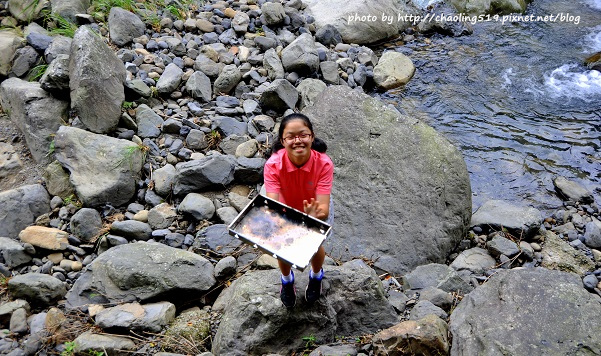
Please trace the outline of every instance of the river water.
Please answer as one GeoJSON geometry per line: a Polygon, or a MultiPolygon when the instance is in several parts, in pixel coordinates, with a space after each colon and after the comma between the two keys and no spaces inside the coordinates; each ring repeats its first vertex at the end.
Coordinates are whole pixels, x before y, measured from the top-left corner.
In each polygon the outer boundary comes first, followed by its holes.
{"type": "Polygon", "coordinates": [[[460,37],[431,36],[431,44],[418,41],[394,48],[410,57],[416,66],[415,75],[405,87],[380,95],[383,100],[394,104],[401,113],[422,119],[446,137],[460,149],[466,161],[472,185],[474,210],[488,199],[503,199],[549,211],[562,204],[555,194],[552,181],[555,176],[561,175],[577,181],[599,196],[601,192],[601,72],[587,70],[582,63],[585,58],[601,50],[601,0],[560,1],[556,0],[533,0],[525,14],[543,15],[560,14],[574,16],[571,22],[524,22],[504,23],[492,21],[474,24],[474,34],[460,37]]]}

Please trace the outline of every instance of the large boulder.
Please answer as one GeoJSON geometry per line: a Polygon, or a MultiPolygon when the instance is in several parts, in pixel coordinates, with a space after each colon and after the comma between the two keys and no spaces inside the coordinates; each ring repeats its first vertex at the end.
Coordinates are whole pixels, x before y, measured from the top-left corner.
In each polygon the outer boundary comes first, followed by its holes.
{"type": "Polygon", "coordinates": [[[35,219],[41,215],[51,211],[50,204],[50,197],[47,191],[42,185],[37,184],[20,187],[16,189],[0,192],[0,236],[16,239],[20,231],[34,223],[35,219]]]}
{"type": "Polygon", "coordinates": [[[221,155],[212,155],[200,159],[177,164],[173,189],[174,195],[183,195],[192,192],[206,190],[213,188],[222,188],[233,181],[236,162],[231,156],[221,155]]]}
{"type": "Polygon", "coordinates": [[[108,133],[117,127],[121,113],[121,106],[125,98],[124,89],[124,84],[126,73],[123,63],[102,39],[99,35],[87,26],[82,26],[76,32],[72,42],[71,49],[69,70],[71,94],[71,105],[78,115],[84,125],[91,131],[97,133],[108,133]]]}
{"type": "Polygon", "coordinates": [[[526,10],[527,4],[531,2],[531,0],[450,0],[451,4],[461,13],[466,13],[470,15],[491,14],[501,14],[522,13],[526,10]]]}
{"type": "Polygon", "coordinates": [[[395,36],[401,31],[411,26],[411,22],[405,19],[405,15],[415,14],[416,10],[401,2],[390,0],[363,1],[359,0],[336,0],[330,1],[306,0],[307,8],[314,16],[316,26],[320,28],[330,24],[337,29],[345,43],[367,44],[377,42],[395,36]],[[392,20],[382,19],[383,13],[387,16],[392,16],[392,20]]]}
{"type": "Polygon", "coordinates": [[[10,71],[11,67],[11,63],[14,55],[17,49],[24,46],[26,42],[24,38],[20,36],[16,31],[12,30],[0,30],[0,76],[7,76],[10,71]]]}
{"type": "Polygon", "coordinates": [[[216,282],[213,276],[213,266],[208,260],[194,253],[156,243],[137,242],[113,247],[99,256],[74,284],[67,296],[67,306],[71,308],[79,307],[91,303],[100,303],[143,302],[155,300],[168,301],[176,304],[199,298],[204,293],[212,288],[216,282]]]}
{"type": "Polygon", "coordinates": [[[76,22],[76,14],[83,14],[87,13],[87,9],[91,6],[91,0],[51,0],[52,10],[52,14],[58,15],[69,20],[74,23],[76,22]]]}
{"type": "Polygon", "coordinates": [[[70,172],[70,180],[84,206],[94,207],[109,204],[117,206],[127,203],[135,193],[137,178],[141,170],[144,156],[141,148],[133,142],[92,133],[87,131],[72,127],[63,126],[58,130],[55,140],[56,158],[64,168],[70,172]]]}
{"type": "MultiPolygon", "coordinates": [[[[336,336],[340,336],[369,334],[397,323],[398,317],[392,306],[388,302],[377,274],[360,260],[356,260],[339,267],[324,266],[325,277],[322,283],[324,295],[312,306],[308,306],[299,292],[296,308],[289,310],[284,307],[279,297],[280,272],[276,270],[249,272],[237,280],[223,292],[213,306],[213,312],[222,313],[221,321],[213,342],[213,354],[239,355],[276,353],[289,354],[304,346],[306,342],[298,335],[313,335],[318,344],[333,342],[336,336]]],[[[296,273],[296,283],[298,289],[303,291],[308,282],[307,273],[296,273]]]]}
{"type": "Polygon", "coordinates": [[[463,237],[467,230],[471,215],[471,189],[466,165],[459,151],[435,130],[418,120],[407,117],[374,98],[346,87],[332,86],[324,90],[313,106],[306,108],[303,112],[313,119],[316,136],[325,140],[328,145],[328,152],[336,167],[333,196],[336,215],[334,223],[335,237],[326,240],[326,248],[332,256],[346,260],[360,256],[372,259],[376,267],[395,273],[404,273],[416,266],[430,262],[444,262],[451,250],[463,237]]]}
{"type": "Polygon", "coordinates": [[[54,98],[49,93],[42,89],[38,82],[29,82],[16,78],[9,78],[0,84],[0,103],[11,119],[23,134],[29,149],[35,161],[39,163],[50,163],[51,144],[54,135],[63,121],[67,121],[67,115],[68,103],[54,98]]]}
{"type": "Polygon", "coordinates": [[[450,355],[592,355],[601,353],[601,303],[599,296],[587,292],[583,287],[581,278],[575,274],[538,268],[501,271],[491,277],[487,282],[466,296],[452,313],[450,321],[450,329],[453,341],[450,355]]]}
{"type": "Polygon", "coordinates": [[[135,38],[142,36],[145,30],[145,23],[135,14],[119,7],[112,7],[108,19],[109,30],[111,41],[118,46],[123,46],[128,43],[130,43],[135,38]]]}
{"type": "Polygon", "coordinates": [[[297,38],[282,50],[282,56],[281,61],[283,66],[286,71],[299,73],[309,75],[317,71],[319,64],[319,56],[313,37],[308,33],[304,33],[297,38]]]}

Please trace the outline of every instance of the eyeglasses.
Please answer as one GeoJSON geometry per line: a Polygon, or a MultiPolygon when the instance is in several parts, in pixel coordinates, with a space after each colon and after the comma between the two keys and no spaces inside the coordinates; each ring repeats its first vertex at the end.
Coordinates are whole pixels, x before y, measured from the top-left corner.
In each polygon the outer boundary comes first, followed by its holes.
{"type": "Polygon", "coordinates": [[[309,140],[313,135],[309,133],[304,133],[302,134],[301,134],[293,136],[288,136],[283,138],[284,141],[289,144],[295,142],[298,137],[299,140],[304,142],[309,140]]]}

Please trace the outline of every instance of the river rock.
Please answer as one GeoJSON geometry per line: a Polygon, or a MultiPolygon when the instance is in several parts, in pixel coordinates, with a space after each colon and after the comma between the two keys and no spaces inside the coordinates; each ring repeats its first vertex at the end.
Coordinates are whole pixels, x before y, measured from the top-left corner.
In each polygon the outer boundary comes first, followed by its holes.
{"type": "Polygon", "coordinates": [[[284,79],[285,71],[280,58],[278,54],[276,53],[275,49],[271,48],[266,51],[263,58],[263,67],[267,70],[268,74],[268,78],[272,81],[276,79],[284,79]]]}
{"type": "Polygon", "coordinates": [[[207,220],[213,217],[215,211],[215,207],[212,200],[200,194],[196,193],[189,193],[182,201],[178,207],[178,212],[191,214],[196,220],[207,220]]]}
{"type": "MultiPolygon", "coordinates": [[[[305,342],[297,335],[314,335],[318,344],[333,342],[337,335],[361,335],[394,325],[398,320],[396,313],[385,297],[380,280],[374,271],[361,261],[357,260],[339,266],[324,266],[323,295],[313,306],[308,307],[300,295],[293,310],[286,310],[279,297],[280,275],[279,270],[252,271],[239,278],[221,294],[213,306],[213,312],[222,313],[220,324],[214,339],[212,353],[217,354],[239,355],[248,354],[267,354],[271,353],[288,354],[304,346],[305,342]],[[295,325],[294,336],[290,334],[290,325],[295,325]],[[253,329],[252,333],[248,332],[249,328],[253,329]]],[[[308,281],[307,273],[297,273],[296,278],[296,287],[303,291],[308,281]]]]}
{"type": "Polygon", "coordinates": [[[473,290],[473,287],[463,280],[459,274],[455,270],[448,266],[441,264],[430,264],[419,266],[409,273],[403,276],[403,287],[405,291],[411,289],[418,290],[430,287],[435,287],[447,292],[455,292],[468,293],[473,290]]]}
{"type": "Polygon", "coordinates": [[[169,301],[175,304],[196,298],[212,288],[216,282],[213,276],[213,266],[208,260],[194,253],[156,243],[137,242],[124,245],[115,246],[97,257],[91,264],[87,271],[79,277],[67,295],[67,306],[71,308],[78,307],[91,303],[143,302],[159,298],[164,301],[169,301]]]}
{"type": "Polygon", "coordinates": [[[50,2],[47,0],[8,0],[8,8],[11,15],[19,21],[28,23],[34,20],[41,18],[43,10],[50,8],[50,2]]]}
{"type": "Polygon", "coordinates": [[[166,164],[166,165],[154,171],[153,176],[154,185],[154,189],[157,194],[161,196],[166,196],[171,193],[171,189],[176,175],[176,170],[174,166],[170,164],[166,164]]]}
{"type": "Polygon", "coordinates": [[[6,237],[0,237],[0,255],[3,259],[3,263],[9,268],[13,268],[28,263],[32,260],[32,257],[27,253],[22,245],[13,239],[6,237]]]}
{"type": "Polygon", "coordinates": [[[37,52],[32,46],[26,46],[17,50],[14,55],[13,60],[11,71],[12,75],[19,77],[21,77],[31,70],[30,69],[34,67],[40,58],[37,52]]]}
{"type": "Polygon", "coordinates": [[[580,202],[585,204],[594,202],[593,196],[591,192],[581,185],[564,177],[561,176],[554,179],[553,181],[555,188],[561,196],[566,197],[566,198],[575,202],[580,202]]]}
{"type": "Polygon", "coordinates": [[[486,250],[476,247],[461,252],[450,265],[450,267],[458,271],[467,270],[475,274],[482,275],[488,270],[494,268],[496,262],[494,258],[490,256],[486,250]]]}
{"type": "Polygon", "coordinates": [[[28,243],[35,247],[39,247],[47,250],[60,251],[67,249],[69,245],[67,232],[54,228],[50,228],[42,226],[30,226],[19,232],[19,239],[24,243],[28,243]]]}
{"type": "Polygon", "coordinates": [[[77,19],[76,16],[78,14],[83,14],[87,13],[87,9],[91,6],[90,0],[51,0],[52,14],[58,15],[66,19],[70,20],[70,22],[75,23],[77,19]]]}
{"type": "Polygon", "coordinates": [[[256,184],[261,182],[263,178],[263,168],[265,163],[265,159],[261,158],[253,158],[239,157],[236,162],[236,165],[234,175],[236,181],[245,184],[256,184]]]}
{"type": "Polygon", "coordinates": [[[541,252],[542,256],[542,261],[541,266],[550,269],[575,273],[583,277],[588,272],[593,271],[595,266],[593,262],[583,252],[573,248],[565,241],[561,239],[554,233],[550,231],[545,231],[543,236],[545,241],[541,252]]]}
{"type": "Polygon", "coordinates": [[[489,0],[451,0],[450,2],[456,9],[460,13],[466,13],[470,15],[491,14],[503,14],[522,13],[526,10],[527,4],[532,0],[495,0],[493,1],[489,0]]]}
{"type": "Polygon", "coordinates": [[[162,302],[158,303],[153,303],[142,305],[135,303],[124,304],[102,310],[96,315],[95,320],[96,325],[106,330],[124,330],[145,331],[158,333],[175,319],[175,315],[176,309],[174,304],[167,302],[162,302]]]}
{"type": "Polygon", "coordinates": [[[24,166],[15,149],[12,145],[8,143],[0,142],[0,179],[4,179],[16,175],[22,168],[24,166]]]}
{"type": "Polygon", "coordinates": [[[27,312],[24,308],[20,308],[15,310],[11,316],[9,329],[12,333],[21,334],[28,332],[27,317],[27,312]]]}
{"type": "Polygon", "coordinates": [[[141,170],[143,162],[143,153],[139,146],[133,142],[92,133],[73,127],[61,126],[55,138],[56,159],[71,173],[70,178],[79,198],[85,206],[92,207],[99,206],[108,203],[117,206],[127,203],[135,193],[136,180],[141,170]]]}
{"type": "Polygon", "coordinates": [[[0,326],[5,327],[9,325],[11,315],[14,311],[22,308],[26,310],[26,311],[30,311],[30,306],[27,301],[20,299],[12,301],[3,303],[0,307],[0,326]]]}
{"type": "Polygon", "coordinates": [[[427,300],[421,300],[412,308],[410,315],[410,320],[418,320],[423,318],[429,315],[434,315],[444,320],[448,318],[447,313],[441,308],[435,305],[431,302],[427,300]]]}
{"type": "Polygon", "coordinates": [[[99,236],[103,227],[101,216],[97,210],[88,208],[82,208],[73,215],[70,221],[71,232],[77,237],[84,242],[90,242],[95,237],[99,236]]]}
{"type": "Polygon", "coordinates": [[[174,63],[170,63],[165,69],[161,75],[157,83],[156,88],[160,94],[169,94],[174,91],[178,88],[181,82],[184,73],[182,69],[174,63]]]}
{"type": "Polygon", "coordinates": [[[584,242],[589,248],[597,249],[601,248],[601,229],[597,221],[593,218],[594,220],[590,222],[585,225],[584,242]]]}
{"type": "Polygon", "coordinates": [[[249,15],[246,13],[241,11],[237,11],[232,21],[232,26],[233,28],[236,32],[245,33],[247,32],[250,21],[249,15]]]}
{"type": "Polygon", "coordinates": [[[0,192],[0,236],[16,239],[18,234],[29,225],[33,224],[36,218],[43,214],[50,212],[50,197],[42,185],[36,184],[19,187],[16,189],[0,192]]]}
{"type": "Polygon", "coordinates": [[[21,298],[26,300],[32,304],[43,306],[51,305],[60,299],[64,297],[67,292],[65,284],[58,279],[48,275],[36,273],[26,273],[28,274],[17,275],[10,279],[8,283],[8,289],[12,297],[16,299],[21,298]]]}
{"type": "Polygon", "coordinates": [[[308,33],[302,34],[282,50],[282,64],[285,70],[289,72],[296,72],[300,74],[305,74],[309,75],[317,71],[319,64],[319,57],[313,37],[308,33]]]}
{"type": "Polygon", "coordinates": [[[77,354],[88,354],[101,352],[114,356],[126,356],[131,354],[131,352],[136,350],[137,348],[135,344],[130,338],[118,336],[99,334],[95,334],[90,331],[87,331],[79,335],[73,342],[74,346],[73,351],[77,354]]]}
{"type": "Polygon", "coordinates": [[[501,255],[504,255],[508,257],[512,257],[518,254],[520,251],[516,243],[502,236],[502,233],[496,233],[492,239],[487,242],[487,249],[493,256],[498,257],[501,255]]]}
{"type": "Polygon", "coordinates": [[[279,112],[283,112],[288,109],[294,109],[298,100],[298,92],[290,82],[285,79],[275,79],[265,90],[261,95],[260,102],[264,109],[270,109],[279,112]]]}
{"type": "Polygon", "coordinates": [[[599,297],[588,292],[583,288],[581,278],[574,274],[558,271],[552,271],[542,268],[502,270],[491,277],[487,282],[463,298],[451,316],[450,329],[453,339],[451,355],[509,354],[514,355],[562,355],[601,352],[601,335],[595,331],[601,329],[601,305],[599,297]]]}
{"type": "Polygon", "coordinates": [[[265,2],[261,7],[261,12],[265,20],[265,23],[269,26],[273,26],[281,24],[283,22],[286,15],[283,8],[282,4],[273,2],[265,2]]]}
{"type": "Polygon", "coordinates": [[[446,355],[450,347],[447,335],[448,333],[448,326],[443,320],[434,315],[428,315],[422,319],[405,321],[375,334],[372,339],[372,344],[374,348],[374,354],[379,356],[388,355],[404,354],[435,355],[439,354],[446,355]]]}
{"type": "Polygon", "coordinates": [[[44,51],[44,55],[47,63],[50,63],[56,59],[59,54],[68,55],[69,57],[72,43],[72,38],[64,36],[59,35],[57,36],[53,36],[53,40],[49,47],[44,51]]]}
{"type": "Polygon", "coordinates": [[[143,222],[132,220],[127,220],[123,221],[116,221],[112,223],[110,229],[111,233],[120,236],[124,237],[131,240],[132,239],[145,241],[151,238],[152,234],[152,229],[149,224],[143,222]]]}
{"type": "Polygon", "coordinates": [[[97,133],[108,133],[117,127],[121,113],[121,106],[124,100],[124,83],[126,76],[126,71],[123,63],[101,38],[87,26],[81,26],[76,32],[71,45],[69,72],[70,78],[71,100],[71,107],[75,110],[83,124],[91,131],[97,133]]]}
{"type": "Polygon", "coordinates": [[[234,178],[235,162],[231,157],[222,155],[212,155],[196,160],[176,164],[176,173],[173,191],[174,195],[183,195],[195,191],[200,191],[212,188],[223,187],[232,182],[234,178]]]}
{"type": "Polygon", "coordinates": [[[20,36],[16,31],[12,30],[0,30],[0,75],[7,76],[10,71],[11,67],[12,59],[17,49],[24,46],[26,42],[24,38],[20,36]]]}
{"type": "Polygon", "coordinates": [[[225,255],[233,253],[242,243],[240,240],[229,234],[227,226],[223,224],[214,224],[199,231],[196,236],[193,246],[195,251],[210,250],[217,253],[225,255]]]}
{"type": "Polygon", "coordinates": [[[119,7],[111,7],[108,19],[108,24],[111,42],[121,47],[129,43],[134,39],[143,35],[146,27],[140,18],[135,14],[119,7]]]}
{"type": "Polygon", "coordinates": [[[41,88],[49,92],[60,95],[65,92],[68,92],[69,88],[69,56],[64,54],[59,54],[48,66],[40,80],[41,88]]]}
{"type": "Polygon", "coordinates": [[[397,35],[401,31],[411,26],[410,22],[405,22],[404,18],[398,19],[398,15],[412,14],[416,13],[415,9],[398,1],[390,0],[363,1],[357,0],[336,0],[325,2],[318,0],[307,0],[302,2],[307,4],[307,10],[314,16],[316,28],[321,28],[329,24],[334,26],[339,32],[345,43],[367,44],[377,42],[397,35]],[[394,17],[391,23],[382,19],[382,14],[394,17]]]}
{"type": "Polygon", "coordinates": [[[210,79],[201,71],[195,71],[190,77],[187,81],[185,88],[189,95],[196,99],[200,99],[205,102],[210,102],[212,97],[212,88],[210,79]]]}
{"type": "MultiPolygon", "coordinates": [[[[166,336],[175,340],[181,340],[186,339],[191,341],[198,345],[202,345],[206,342],[207,338],[211,336],[211,316],[207,309],[208,307],[203,308],[202,310],[196,307],[181,312],[169,326],[165,333],[166,336]]],[[[209,355],[202,354],[200,355],[208,356],[213,354],[207,354],[209,355]]]]}
{"type": "Polygon", "coordinates": [[[221,259],[215,266],[214,274],[217,280],[223,280],[233,276],[236,272],[237,263],[236,259],[232,256],[227,256],[221,259]]]}
{"type": "Polygon", "coordinates": [[[49,193],[54,196],[58,196],[62,198],[65,198],[75,193],[75,191],[69,180],[69,175],[63,168],[59,161],[52,161],[46,168],[43,174],[44,181],[49,193]]]}
{"type": "Polygon", "coordinates": [[[53,137],[63,121],[67,121],[67,115],[68,103],[54,98],[49,93],[42,89],[38,82],[27,82],[17,78],[9,78],[0,84],[0,103],[11,119],[24,135],[28,147],[35,161],[46,164],[50,162],[49,153],[53,137]]]}
{"type": "Polygon", "coordinates": [[[161,133],[161,128],[164,122],[162,118],[157,114],[149,107],[145,104],[140,104],[136,109],[137,135],[142,138],[154,138],[158,137],[161,133]]]}
{"type": "Polygon", "coordinates": [[[344,236],[344,239],[329,239],[325,241],[326,250],[334,257],[346,260],[361,256],[373,258],[377,268],[401,274],[427,262],[444,262],[447,256],[465,235],[471,215],[471,193],[468,172],[464,161],[458,150],[435,130],[419,121],[402,115],[380,101],[346,87],[332,86],[325,89],[313,106],[302,111],[314,120],[315,133],[328,144],[328,153],[336,167],[336,181],[332,192],[336,211],[336,235],[344,236]],[[356,201],[373,202],[367,210],[357,205],[356,201]],[[397,150],[398,142],[403,142],[403,150],[397,150]],[[398,161],[404,164],[391,166],[390,162],[398,161]],[[421,195],[412,192],[429,192],[421,195]],[[379,238],[366,238],[375,235],[379,238]]]}
{"type": "Polygon", "coordinates": [[[319,29],[315,34],[315,40],[320,43],[327,47],[331,45],[335,46],[339,43],[343,43],[342,37],[339,31],[333,25],[327,24],[319,29]]]}
{"type": "Polygon", "coordinates": [[[471,228],[478,226],[485,231],[492,229],[499,231],[502,229],[507,229],[516,236],[530,236],[538,231],[542,223],[542,216],[540,211],[534,208],[528,207],[517,206],[507,202],[499,200],[491,200],[486,202],[473,214],[471,222],[471,228]]]}
{"type": "Polygon", "coordinates": [[[374,68],[373,73],[374,80],[380,89],[388,90],[396,88],[405,84],[411,79],[415,71],[415,67],[410,58],[398,52],[392,51],[388,51],[383,54],[378,63],[374,68]]]}
{"type": "Polygon", "coordinates": [[[240,81],[242,77],[240,70],[235,65],[231,64],[224,67],[219,75],[215,81],[213,91],[215,95],[228,94],[232,89],[236,87],[240,81]]]}
{"type": "Polygon", "coordinates": [[[209,145],[206,135],[203,131],[195,129],[191,129],[186,138],[186,145],[189,149],[196,150],[202,150],[206,149],[209,145]]]}

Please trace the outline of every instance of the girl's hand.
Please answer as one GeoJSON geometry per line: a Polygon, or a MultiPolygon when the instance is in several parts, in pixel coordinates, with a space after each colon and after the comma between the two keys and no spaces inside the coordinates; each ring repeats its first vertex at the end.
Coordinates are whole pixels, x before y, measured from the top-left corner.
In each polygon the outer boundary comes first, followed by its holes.
{"type": "Polygon", "coordinates": [[[318,202],[313,198],[311,198],[310,202],[307,202],[307,200],[303,200],[303,204],[304,210],[305,213],[316,218],[321,218],[323,215],[323,210],[320,206],[318,202]]]}

